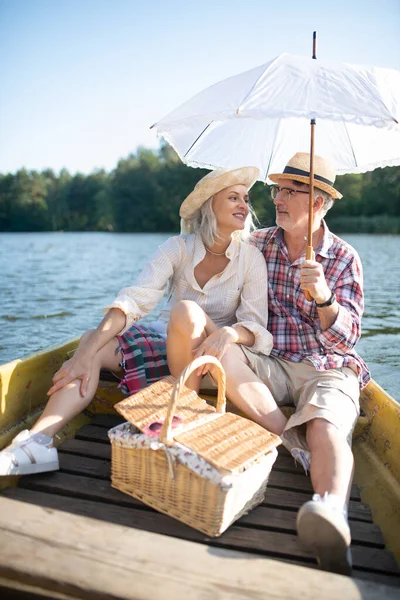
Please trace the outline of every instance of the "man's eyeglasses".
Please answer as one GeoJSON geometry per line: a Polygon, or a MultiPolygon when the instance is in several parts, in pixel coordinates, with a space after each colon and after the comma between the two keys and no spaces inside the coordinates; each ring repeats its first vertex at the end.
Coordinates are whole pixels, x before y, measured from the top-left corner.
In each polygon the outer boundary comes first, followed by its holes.
{"type": "Polygon", "coordinates": [[[270,187],[270,192],[272,199],[275,199],[278,193],[281,192],[285,192],[289,197],[289,198],[293,195],[298,193],[309,194],[309,190],[306,191],[293,189],[285,187],[281,187],[274,185],[270,187]]]}

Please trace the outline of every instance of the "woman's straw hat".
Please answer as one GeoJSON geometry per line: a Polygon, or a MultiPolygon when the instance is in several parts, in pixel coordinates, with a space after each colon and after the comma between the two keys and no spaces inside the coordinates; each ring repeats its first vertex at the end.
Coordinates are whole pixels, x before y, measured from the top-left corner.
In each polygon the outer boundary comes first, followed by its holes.
{"type": "MultiPolygon", "coordinates": [[[[268,174],[268,178],[275,183],[279,180],[286,179],[292,180],[308,184],[310,183],[310,153],[296,153],[290,160],[282,173],[278,174],[268,174]]],[[[328,193],[331,198],[338,199],[342,198],[342,194],[333,187],[336,175],[335,170],[332,164],[324,158],[314,155],[314,186],[328,193]]]]}
{"type": "Polygon", "coordinates": [[[180,208],[180,216],[184,219],[191,219],[194,215],[207,200],[215,194],[224,189],[239,184],[243,184],[249,190],[257,180],[259,173],[258,167],[242,167],[233,170],[219,169],[210,172],[197,183],[194,189],[186,198],[183,202],[180,208]]]}

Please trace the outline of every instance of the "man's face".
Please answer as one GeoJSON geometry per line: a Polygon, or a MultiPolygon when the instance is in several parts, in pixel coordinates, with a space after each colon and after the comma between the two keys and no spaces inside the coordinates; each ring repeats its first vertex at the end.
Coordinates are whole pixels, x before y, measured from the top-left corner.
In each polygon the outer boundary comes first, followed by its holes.
{"type": "Polygon", "coordinates": [[[280,188],[285,188],[279,191],[274,201],[276,212],[276,224],[285,231],[303,230],[307,232],[308,218],[308,213],[309,197],[307,193],[298,193],[301,192],[308,192],[309,188],[308,184],[298,182],[286,179],[278,179],[276,185],[280,188]],[[291,194],[288,190],[292,190],[291,194]]]}

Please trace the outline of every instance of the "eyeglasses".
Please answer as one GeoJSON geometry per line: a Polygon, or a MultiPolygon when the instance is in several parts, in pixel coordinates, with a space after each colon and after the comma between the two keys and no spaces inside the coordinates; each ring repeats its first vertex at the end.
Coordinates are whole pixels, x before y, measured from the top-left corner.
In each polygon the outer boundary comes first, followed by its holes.
{"type": "Polygon", "coordinates": [[[289,197],[289,198],[293,195],[298,193],[309,194],[309,190],[306,191],[293,189],[285,187],[281,187],[273,185],[274,186],[270,186],[270,191],[272,199],[275,199],[278,193],[281,192],[285,192],[289,197]]]}

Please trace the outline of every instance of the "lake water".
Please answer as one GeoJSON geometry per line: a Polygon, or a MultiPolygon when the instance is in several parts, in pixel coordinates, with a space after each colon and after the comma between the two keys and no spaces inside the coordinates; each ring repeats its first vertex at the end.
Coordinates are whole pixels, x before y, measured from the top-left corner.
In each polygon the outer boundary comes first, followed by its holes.
{"type": "MultiPolygon", "coordinates": [[[[169,234],[121,234],[97,233],[0,233],[0,365],[79,335],[85,330],[96,326],[102,317],[102,307],[111,302],[119,289],[128,285],[138,273],[149,255],[167,238],[169,234]]],[[[364,268],[366,310],[363,319],[363,335],[357,348],[369,366],[375,380],[399,401],[400,397],[399,363],[400,359],[400,236],[348,234],[344,237],[360,254],[364,268]]]]}

